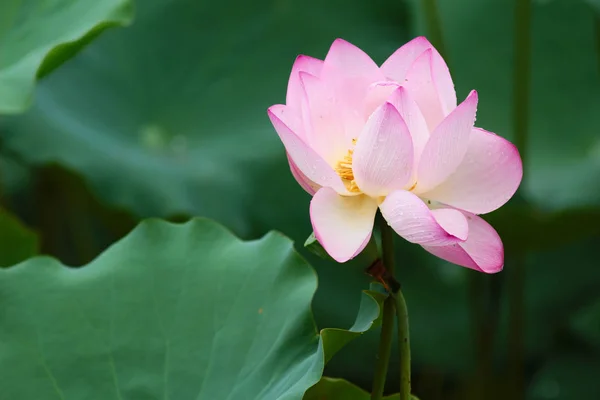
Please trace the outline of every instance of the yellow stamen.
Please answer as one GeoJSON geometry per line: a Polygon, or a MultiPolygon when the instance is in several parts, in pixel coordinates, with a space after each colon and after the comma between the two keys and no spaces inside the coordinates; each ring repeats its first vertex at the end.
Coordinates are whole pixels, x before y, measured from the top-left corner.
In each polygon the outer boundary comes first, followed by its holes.
{"type": "MultiPolygon", "coordinates": [[[[347,188],[350,192],[359,193],[360,190],[356,184],[354,177],[352,168],[353,156],[353,149],[349,149],[347,153],[342,160],[338,161],[335,170],[342,179],[347,188]]],[[[356,146],[356,139],[352,139],[352,144],[356,146]]]]}

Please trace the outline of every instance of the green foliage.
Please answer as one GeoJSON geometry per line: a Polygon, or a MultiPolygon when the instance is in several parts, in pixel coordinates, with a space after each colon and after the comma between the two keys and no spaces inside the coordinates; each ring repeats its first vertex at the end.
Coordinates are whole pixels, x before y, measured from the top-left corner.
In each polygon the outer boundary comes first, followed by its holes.
{"type": "Polygon", "coordinates": [[[600,358],[593,359],[580,355],[578,356],[562,356],[552,359],[535,375],[530,387],[527,399],[532,400],[563,399],[567,400],[594,399],[600,397],[600,387],[598,384],[598,372],[600,369],[600,358]]]}
{"type": "Polygon", "coordinates": [[[317,240],[313,231],[304,243],[304,247],[309,251],[315,255],[323,259],[330,261],[334,261],[322,246],[317,240]]]}
{"type": "Polygon", "coordinates": [[[3,209],[0,209],[0,267],[8,267],[30,258],[38,253],[39,246],[39,242],[37,234],[33,232],[26,227],[15,217],[3,209]]]}
{"type": "MultiPolygon", "coordinates": [[[[356,386],[342,379],[323,377],[320,381],[307,392],[303,399],[306,400],[370,400],[370,394],[356,386]]],[[[385,395],[384,400],[399,400],[399,394],[386,396],[385,395]]],[[[418,400],[415,396],[411,396],[413,400],[418,400]]]]}
{"type": "Polygon", "coordinates": [[[30,105],[36,79],[43,77],[71,57],[109,26],[128,24],[132,20],[133,8],[130,0],[99,0],[92,2],[80,0],[51,0],[47,1],[29,0],[3,0],[0,6],[0,114],[22,112],[30,105]]]}
{"type": "MultiPolygon", "coordinates": [[[[342,37],[360,46],[379,62],[413,35],[427,33],[422,26],[421,2],[414,0],[409,11],[401,1],[291,1],[240,3],[147,0],[138,3],[137,18],[131,28],[108,31],[39,84],[34,107],[24,115],[0,120],[1,149],[26,164],[37,165],[57,161],[81,175],[98,198],[111,206],[120,206],[138,216],[202,215],[216,219],[244,237],[258,237],[274,227],[301,244],[311,230],[308,215],[308,197],[291,177],[283,149],[265,114],[267,106],[284,101],[286,80],[296,54],[303,53],[322,58],[333,38],[342,37]]],[[[525,179],[521,196],[485,218],[497,228],[506,246],[506,272],[495,277],[481,276],[436,260],[418,247],[397,240],[398,273],[410,310],[415,374],[439,371],[448,387],[471,385],[479,341],[487,332],[473,332],[473,308],[481,308],[491,323],[493,359],[503,365],[507,355],[508,316],[506,278],[515,268],[515,254],[526,251],[525,318],[525,355],[528,379],[551,372],[561,383],[560,399],[577,398],[577,390],[595,382],[568,372],[547,356],[567,347],[560,339],[566,326],[577,342],[597,349],[597,307],[600,278],[596,252],[600,230],[600,163],[598,133],[600,129],[600,84],[595,17],[585,2],[557,1],[533,1],[533,47],[529,145],[525,155],[525,179]],[[491,286],[500,288],[487,297],[480,294],[491,286]]],[[[473,87],[481,94],[477,124],[512,140],[514,9],[502,0],[459,0],[452,2],[438,1],[448,59],[460,99],[473,87]]],[[[361,329],[378,325],[373,320],[380,294],[359,292],[367,287],[366,260],[359,259],[342,266],[311,258],[319,274],[319,287],[313,305],[327,355],[356,337],[328,363],[328,373],[367,387],[371,380],[378,332],[352,333],[329,327],[346,327],[366,316],[361,329]]],[[[37,60],[18,61],[19,86],[5,86],[15,82],[0,59],[0,113],[25,108],[36,76],[43,76],[106,26],[96,21],[79,32],[74,43],[40,51],[42,45],[32,41],[37,60]]],[[[84,18],[68,18],[68,23],[88,23],[87,17],[123,23],[130,19],[130,7],[119,0],[99,18],[99,10],[110,2],[99,0],[84,18]]],[[[76,214],[70,209],[68,191],[47,204],[45,214],[71,214],[70,221],[85,222],[85,208],[76,214]]],[[[50,224],[41,233],[70,250],[82,237],[50,224]]],[[[15,14],[2,12],[8,1],[0,6],[0,53],[26,42],[7,41],[4,22],[15,14]]],[[[593,355],[567,358],[575,370],[588,362],[592,373],[600,370],[593,355]]],[[[119,238],[90,227],[89,234],[109,241],[119,238]]],[[[41,39],[52,39],[52,31],[36,21],[41,39]]],[[[57,321],[69,324],[70,313],[61,313],[57,321]]],[[[392,359],[390,377],[398,371],[392,359]]],[[[55,27],[72,31],[67,23],[55,27]]],[[[38,204],[45,203],[46,197],[37,197],[38,204]]],[[[33,213],[22,206],[22,214],[33,213]]]]}
{"type": "Polygon", "coordinates": [[[334,354],[340,350],[351,341],[364,333],[374,327],[378,327],[381,322],[381,315],[383,304],[388,295],[383,287],[377,283],[372,283],[370,290],[363,291],[359,310],[354,325],[348,330],[328,328],[321,331],[321,337],[323,342],[325,353],[325,363],[331,360],[334,354]]]}
{"type": "Polygon", "coordinates": [[[368,330],[379,316],[380,293],[369,292],[352,333],[339,330],[321,335],[338,335],[339,341],[329,346],[328,340],[320,341],[311,316],[310,305],[316,286],[316,275],[307,263],[293,251],[291,241],[274,232],[257,241],[242,242],[216,223],[199,218],[181,225],[176,225],[156,220],[146,221],[87,266],[75,271],[50,258],[34,258],[16,267],[0,271],[0,327],[0,372],[4,381],[0,399],[100,398],[104,399],[173,398],[224,399],[229,398],[298,399],[320,378],[326,353],[330,357],[344,343],[357,335],[360,329],[368,330]]]}
{"type": "Polygon", "coordinates": [[[571,326],[574,331],[575,332],[588,343],[596,347],[597,350],[600,351],[600,297],[571,317],[571,326]]]}
{"type": "Polygon", "coordinates": [[[335,0],[324,5],[319,1],[274,3],[266,0],[241,4],[233,11],[228,2],[203,2],[150,0],[137,3],[136,22],[129,28],[107,32],[77,57],[41,85],[34,108],[23,117],[7,121],[6,144],[28,160],[37,163],[58,160],[82,173],[101,197],[113,204],[128,207],[140,216],[168,216],[178,212],[206,216],[223,222],[245,236],[252,232],[252,226],[265,212],[280,217],[308,209],[289,173],[282,147],[267,117],[266,110],[270,105],[284,101],[287,78],[298,52],[323,57],[332,41],[338,36],[356,39],[357,44],[380,43],[374,54],[381,59],[403,43],[401,38],[391,39],[400,14],[395,1],[379,0],[375,4],[335,0]],[[265,190],[286,196],[276,208],[260,201],[265,190]],[[383,9],[397,17],[394,21],[379,18],[383,9]],[[305,24],[319,8],[314,24],[305,24]],[[337,18],[343,6],[345,18],[337,18]]]}

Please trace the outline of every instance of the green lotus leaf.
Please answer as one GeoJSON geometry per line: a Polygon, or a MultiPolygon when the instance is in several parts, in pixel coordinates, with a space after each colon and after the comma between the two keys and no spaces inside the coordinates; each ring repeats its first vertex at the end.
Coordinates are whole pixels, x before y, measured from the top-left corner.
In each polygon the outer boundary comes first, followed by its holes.
{"type": "Polygon", "coordinates": [[[99,0],[91,2],[80,0],[3,0],[0,4],[0,114],[16,113],[24,111],[30,104],[34,89],[36,79],[44,76],[71,57],[100,34],[104,30],[111,26],[128,24],[132,20],[133,8],[130,0],[99,0]]]}

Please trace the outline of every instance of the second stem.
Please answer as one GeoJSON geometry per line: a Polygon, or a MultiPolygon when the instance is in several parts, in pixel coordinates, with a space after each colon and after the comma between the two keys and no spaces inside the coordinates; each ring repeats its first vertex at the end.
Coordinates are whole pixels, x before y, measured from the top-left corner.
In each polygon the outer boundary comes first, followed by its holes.
{"type": "MultiPolygon", "coordinates": [[[[386,381],[391,350],[393,337],[394,319],[394,298],[390,295],[383,304],[382,323],[379,346],[372,391],[371,400],[378,400],[382,399],[386,381]]],[[[393,233],[393,232],[383,217],[379,215],[381,235],[382,247],[382,261],[385,269],[391,277],[394,273],[393,233]]]]}
{"type": "MultiPolygon", "coordinates": [[[[394,321],[393,320],[394,311],[395,309],[398,321],[398,346],[400,354],[400,400],[410,400],[411,396],[410,346],[409,335],[408,314],[406,304],[400,289],[396,293],[391,293],[389,298],[384,303],[381,337],[372,395],[372,400],[377,400],[382,398],[388,366],[390,353],[394,321]]],[[[392,279],[394,275],[394,233],[391,227],[387,223],[384,218],[380,218],[380,225],[382,248],[382,259],[384,267],[392,279]]]]}

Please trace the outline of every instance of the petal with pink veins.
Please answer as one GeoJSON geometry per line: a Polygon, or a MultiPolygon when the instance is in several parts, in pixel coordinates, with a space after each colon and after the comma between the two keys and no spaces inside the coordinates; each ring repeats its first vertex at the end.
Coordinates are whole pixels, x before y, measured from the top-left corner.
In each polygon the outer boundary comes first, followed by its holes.
{"type": "Polygon", "coordinates": [[[436,256],[452,263],[486,273],[495,273],[502,270],[504,263],[504,253],[502,241],[496,231],[483,219],[473,214],[465,213],[468,223],[469,235],[468,239],[464,242],[446,246],[432,246],[424,245],[423,248],[432,254],[436,256]]]}
{"type": "Polygon", "coordinates": [[[377,204],[375,200],[365,195],[353,196],[341,196],[332,189],[324,186],[314,195],[310,205],[310,215],[315,237],[331,257],[340,263],[345,262],[359,254],[365,246],[371,236],[377,209],[377,204]]]}
{"type": "Polygon", "coordinates": [[[288,154],[286,153],[291,172],[293,176],[301,187],[308,193],[313,196],[320,187],[319,185],[313,182],[304,175],[297,166],[288,154]]]}
{"type": "Polygon", "coordinates": [[[515,193],[521,181],[523,172],[521,159],[517,147],[505,139],[492,133],[475,127],[471,133],[468,147],[465,157],[454,173],[447,178],[443,183],[422,196],[434,200],[477,214],[483,214],[495,210],[507,202],[515,193]]]}
{"type": "Polygon", "coordinates": [[[306,177],[320,186],[331,187],[341,193],[346,193],[347,191],[341,179],[329,164],[312,149],[281,120],[279,113],[285,109],[275,106],[268,109],[269,118],[283,143],[288,154],[298,168],[306,177]]]}
{"type": "Polygon", "coordinates": [[[417,104],[410,96],[404,87],[398,87],[389,97],[389,101],[398,111],[404,120],[410,132],[412,138],[414,155],[413,159],[415,167],[413,172],[416,174],[416,166],[417,166],[424,148],[430,136],[426,122],[417,104]]]}
{"type": "Polygon", "coordinates": [[[469,145],[471,131],[475,120],[478,98],[476,91],[472,91],[466,99],[453,111],[446,117],[432,133],[422,152],[417,171],[417,185],[414,191],[419,195],[436,187],[454,173],[463,160],[469,145]]]}
{"type": "Polygon", "coordinates": [[[353,155],[353,163],[352,168],[356,184],[362,192],[373,197],[384,196],[393,191],[403,188],[411,177],[413,164],[413,147],[410,133],[403,119],[393,105],[386,102],[375,111],[368,120],[359,137],[353,155]]]}
{"type": "Polygon", "coordinates": [[[399,190],[388,195],[380,206],[381,213],[388,223],[398,234],[411,243],[432,246],[442,246],[454,244],[466,240],[470,234],[466,218],[460,211],[451,209],[445,210],[430,210],[426,204],[417,196],[410,192],[403,190],[399,190]]]}
{"type": "Polygon", "coordinates": [[[300,77],[300,72],[306,72],[314,76],[319,77],[323,63],[323,61],[318,59],[303,55],[299,55],[294,62],[288,83],[286,101],[286,105],[298,111],[298,113],[301,109],[301,103],[304,96],[304,91],[300,77]]]}
{"type": "Polygon", "coordinates": [[[386,77],[401,83],[406,79],[407,75],[413,64],[426,50],[431,50],[431,76],[438,93],[442,110],[444,116],[449,114],[456,107],[457,101],[454,86],[449,70],[445,62],[439,53],[425,37],[418,37],[404,45],[391,55],[384,63],[381,68],[386,77]]]}

